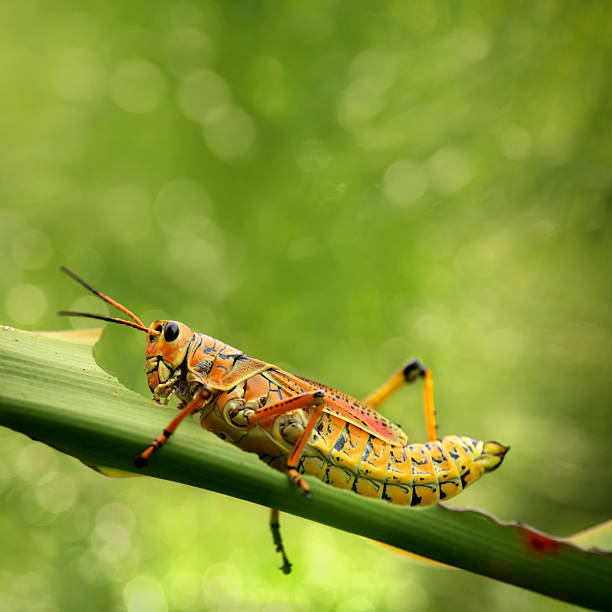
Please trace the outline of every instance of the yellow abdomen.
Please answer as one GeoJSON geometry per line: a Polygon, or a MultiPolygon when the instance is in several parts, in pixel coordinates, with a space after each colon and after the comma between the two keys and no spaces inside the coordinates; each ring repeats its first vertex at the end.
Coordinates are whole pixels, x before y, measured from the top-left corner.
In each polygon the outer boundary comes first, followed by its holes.
{"type": "Polygon", "coordinates": [[[305,448],[298,468],[300,472],[317,477],[324,482],[343,489],[351,489],[357,493],[368,497],[381,498],[396,504],[416,506],[427,506],[455,496],[467,486],[498,465],[506,449],[500,445],[459,436],[447,436],[437,441],[421,444],[393,445],[333,415],[324,414],[305,448]]]}

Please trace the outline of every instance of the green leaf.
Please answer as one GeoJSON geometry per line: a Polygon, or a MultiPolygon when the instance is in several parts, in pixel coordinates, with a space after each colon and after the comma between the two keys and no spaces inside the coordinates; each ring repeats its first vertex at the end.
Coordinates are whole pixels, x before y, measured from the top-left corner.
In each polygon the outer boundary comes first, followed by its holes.
{"type": "Polygon", "coordinates": [[[582,546],[593,546],[601,548],[612,549],[612,519],[593,526],[578,533],[574,534],[566,539],[569,541],[582,546]]]}
{"type": "MultiPolygon", "coordinates": [[[[417,510],[368,499],[310,480],[315,499],[309,503],[282,475],[254,457],[220,440],[191,421],[183,424],[176,434],[141,473],[208,489],[278,509],[376,540],[410,552],[579,605],[599,609],[612,607],[610,580],[612,573],[612,555],[596,549],[585,549],[566,540],[554,538],[519,523],[503,523],[481,511],[448,509],[440,506],[417,510]]],[[[80,459],[88,465],[134,472],[133,459],[163,428],[175,413],[127,389],[98,366],[92,354],[96,334],[38,334],[5,327],[0,330],[0,423],[80,459]]]]}

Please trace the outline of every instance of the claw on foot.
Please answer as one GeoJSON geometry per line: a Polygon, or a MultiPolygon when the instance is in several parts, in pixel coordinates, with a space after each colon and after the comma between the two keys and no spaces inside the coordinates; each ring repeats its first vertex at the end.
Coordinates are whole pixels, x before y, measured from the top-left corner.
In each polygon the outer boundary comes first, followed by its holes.
{"type": "Polygon", "coordinates": [[[291,482],[296,486],[302,489],[305,497],[308,500],[312,500],[313,496],[309,486],[299,475],[297,469],[293,467],[289,467],[287,471],[288,476],[291,482]]]}
{"type": "Polygon", "coordinates": [[[142,468],[149,464],[148,463],[147,459],[140,455],[136,457],[134,461],[134,465],[139,468],[142,468]]]}

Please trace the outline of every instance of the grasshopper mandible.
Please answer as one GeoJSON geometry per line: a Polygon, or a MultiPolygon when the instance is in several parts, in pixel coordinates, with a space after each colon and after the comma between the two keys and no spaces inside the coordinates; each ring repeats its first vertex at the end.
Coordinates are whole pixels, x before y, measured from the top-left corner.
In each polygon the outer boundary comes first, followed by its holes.
{"type": "MultiPolygon", "coordinates": [[[[145,332],[147,336],[145,371],[154,400],[166,403],[172,394],[178,398],[180,411],[164,430],[135,460],[136,467],[143,467],[152,453],[164,445],[185,417],[198,412],[202,427],[247,451],[255,453],[270,466],[286,473],[292,483],[301,489],[308,500],[313,494],[302,475],[310,475],[336,487],[397,504],[418,507],[432,505],[455,496],[472,483],[501,464],[508,448],[494,441],[483,441],[456,435],[437,438],[431,370],[415,359],[406,363],[381,387],[362,401],[321,383],[289,373],[273,365],[253,358],[215,338],[193,331],[182,323],[172,320],[157,320],[147,327],[134,313],[100,292],[63,266],[63,271],[90,291],[128,316],[132,321],[83,312],[59,311],[61,315],[87,317],[127,325],[145,332]],[[425,414],[429,442],[412,445],[401,428],[378,413],[379,406],[405,383],[411,383],[423,379],[425,414]]],[[[283,560],[282,571],[289,574],[291,567],[282,544],[277,510],[271,509],[270,524],[275,545],[283,560]]]]}

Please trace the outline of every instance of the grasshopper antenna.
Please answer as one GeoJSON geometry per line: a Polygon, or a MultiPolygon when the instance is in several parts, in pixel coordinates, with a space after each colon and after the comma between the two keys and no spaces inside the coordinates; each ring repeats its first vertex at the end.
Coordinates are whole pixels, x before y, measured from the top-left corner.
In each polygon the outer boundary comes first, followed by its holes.
{"type": "MultiPolygon", "coordinates": [[[[140,319],[132,312],[108,296],[98,291],[66,267],[61,265],[60,269],[88,290],[125,314],[135,321],[141,328],[148,329],[140,319]]],[[[73,314],[69,316],[87,316],[91,318],[102,318],[100,317],[82,313],[81,313],[79,314],[73,314]]],[[[116,322],[128,323],[122,320],[109,318],[105,320],[112,320],[116,322]]],[[[63,310],[62,312],[59,314],[63,314],[63,310]]]]}
{"type": "Polygon", "coordinates": [[[151,334],[158,335],[160,332],[151,329],[133,322],[113,317],[110,317],[96,314],[73,311],[58,311],[57,315],[64,316],[72,316],[89,318],[122,324],[144,331],[151,334]]]}

